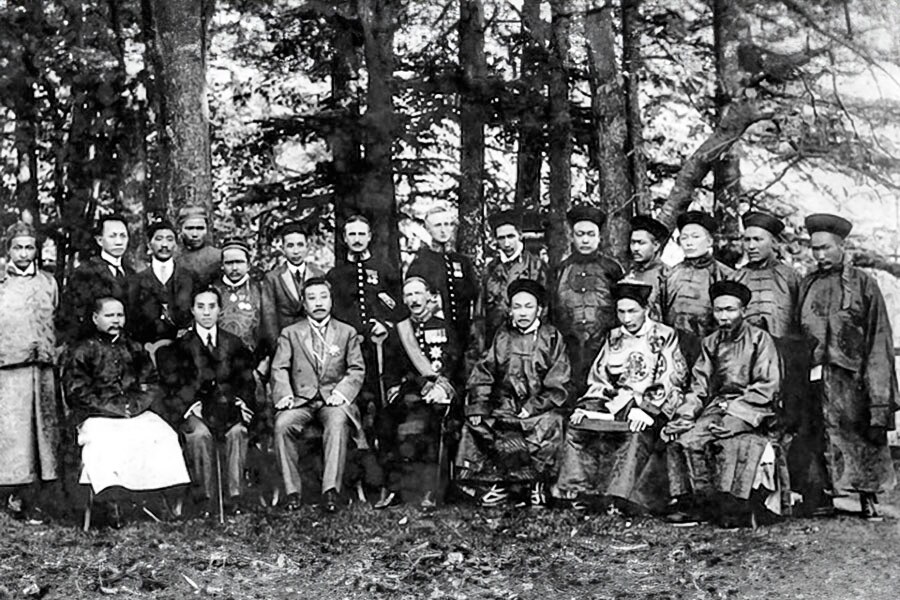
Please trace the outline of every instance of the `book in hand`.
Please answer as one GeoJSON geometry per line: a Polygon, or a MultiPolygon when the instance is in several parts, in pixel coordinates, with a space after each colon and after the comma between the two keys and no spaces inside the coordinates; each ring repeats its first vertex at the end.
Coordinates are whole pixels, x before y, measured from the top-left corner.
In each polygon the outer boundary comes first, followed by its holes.
{"type": "Polygon", "coordinates": [[[616,421],[613,414],[607,412],[593,411],[583,411],[585,416],[578,425],[570,425],[573,427],[582,430],[602,432],[630,432],[628,421],[616,421]]]}

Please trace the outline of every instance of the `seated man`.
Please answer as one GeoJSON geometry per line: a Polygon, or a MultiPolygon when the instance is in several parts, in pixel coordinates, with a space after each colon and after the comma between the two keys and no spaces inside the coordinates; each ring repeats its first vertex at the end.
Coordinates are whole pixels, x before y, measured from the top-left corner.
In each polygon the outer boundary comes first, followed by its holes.
{"type": "Polygon", "coordinates": [[[639,283],[619,283],[613,289],[619,325],[609,333],[588,375],[588,391],[578,402],[567,429],[557,489],[563,497],[575,499],[574,507],[581,510],[605,491],[606,495],[626,501],[626,508],[636,507],[646,510],[661,510],[668,500],[664,452],[656,450],[661,428],[683,400],[682,388],[687,374],[686,365],[679,348],[677,334],[673,329],[648,317],[653,286],[639,283]],[[604,431],[626,430],[631,434],[600,433],[604,431]]]}
{"type": "Polygon", "coordinates": [[[133,491],[154,490],[190,483],[176,432],[150,408],[159,397],[155,371],[150,358],[140,345],[124,336],[125,315],[122,301],[112,297],[100,297],[95,302],[92,318],[96,330],[94,335],[76,344],[66,361],[63,378],[67,401],[78,429],[78,443],[82,448],[82,469],[80,483],[89,484],[95,494],[115,485],[133,491]]]}
{"type": "Polygon", "coordinates": [[[238,337],[217,326],[221,297],[215,288],[209,287],[193,292],[191,305],[194,326],[171,346],[160,349],[158,355],[159,370],[172,404],[169,418],[180,426],[193,482],[199,492],[194,500],[207,503],[217,499],[216,479],[221,470],[217,465],[216,439],[225,439],[225,502],[229,509],[236,511],[243,487],[243,476],[247,453],[248,429],[255,406],[255,384],[253,376],[253,356],[238,337]]]}
{"type": "Polygon", "coordinates": [[[411,314],[391,331],[385,346],[385,354],[391,358],[385,365],[384,383],[388,387],[388,401],[379,414],[377,427],[382,465],[386,475],[387,484],[374,508],[385,508],[400,501],[404,475],[410,475],[424,493],[421,503],[423,509],[434,509],[436,496],[440,493],[440,470],[446,467],[440,463],[440,450],[443,421],[451,405],[457,398],[457,388],[453,379],[459,366],[460,348],[452,330],[447,327],[444,319],[437,315],[437,295],[433,286],[421,277],[409,277],[403,285],[403,301],[411,314]]]}
{"type": "Polygon", "coordinates": [[[780,512],[779,492],[786,492],[790,487],[777,484],[775,449],[766,437],[774,421],[781,374],[779,359],[773,339],[767,332],[744,321],[744,312],[751,296],[750,290],[741,283],[720,280],[708,289],[718,330],[702,340],[700,355],[692,370],[692,384],[684,402],[663,430],[663,437],[670,442],[667,448],[670,488],[678,510],[669,517],[674,523],[691,519],[683,510],[693,501],[715,501],[707,506],[724,521],[731,522],[746,508],[752,492],[762,484],[768,494],[765,507],[780,512]]]}
{"type": "Polygon", "coordinates": [[[280,331],[271,370],[273,384],[272,397],[275,404],[274,439],[277,461],[281,471],[287,498],[287,509],[292,510],[299,506],[301,491],[301,479],[299,471],[299,450],[302,433],[313,419],[322,424],[324,431],[324,469],[322,483],[325,511],[336,512],[347,455],[348,443],[352,432],[359,448],[367,448],[355,400],[364,380],[365,368],[361,351],[361,337],[352,326],[331,318],[331,285],[323,277],[313,277],[305,281],[302,289],[303,307],[307,316],[280,331]]]}
{"type": "Polygon", "coordinates": [[[546,504],[545,483],[553,480],[559,450],[563,435],[563,412],[567,398],[566,384],[570,381],[571,369],[562,336],[556,328],[541,321],[540,315],[545,303],[545,289],[534,280],[522,279],[509,284],[510,321],[499,329],[489,349],[476,364],[468,380],[468,401],[465,410],[466,420],[455,463],[462,490],[473,495],[481,488],[480,503],[486,506],[498,505],[509,497],[509,484],[530,486],[532,506],[546,504]]]}

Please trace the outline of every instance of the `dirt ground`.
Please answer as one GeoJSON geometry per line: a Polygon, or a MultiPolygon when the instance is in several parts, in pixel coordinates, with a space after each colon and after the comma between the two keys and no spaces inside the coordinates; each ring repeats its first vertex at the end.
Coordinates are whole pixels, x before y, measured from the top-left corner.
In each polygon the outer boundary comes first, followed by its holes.
{"type": "MultiPolygon", "coordinates": [[[[583,516],[560,510],[486,510],[460,506],[445,507],[428,517],[407,506],[380,513],[364,507],[351,507],[335,515],[325,515],[312,505],[292,514],[272,510],[233,517],[223,527],[214,521],[195,520],[182,523],[157,523],[137,515],[122,530],[96,529],[85,535],[71,522],[28,524],[0,517],[4,543],[0,544],[0,598],[283,598],[338,599],[342,598],[633,599],[801,598],[818,599],[896,599],[900,585],[897,551],[900,546],[900,521],[894,518],[872,524],[853,517],[787,520],[756,530],[723,530],[710,525],[681,529],[648,517],[630,520],[617,515],[583,516]]],[[[899,505],[896,493],[886,500],[899,505]]],[[[886,506],[887,511],[900,515],[900,510],[886,506]]]]}

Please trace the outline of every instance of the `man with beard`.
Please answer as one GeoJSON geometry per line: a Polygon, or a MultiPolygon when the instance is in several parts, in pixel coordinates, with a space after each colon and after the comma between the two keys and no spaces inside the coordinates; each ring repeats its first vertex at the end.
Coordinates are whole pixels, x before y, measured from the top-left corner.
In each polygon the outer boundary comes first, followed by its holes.
{"type": "Polygon", "coordinates": [[[459,344],[443,318],[436,316],[435,290],[427,281],[418,277],[407,278],[403,288],[403,299],[410,317],[397,323],[386,343],[386,354],[392,358],[386,366],[385,377],[388,400],[379,415],[377,427],[380,444],[379,452],[388,482],[374,508],[381,509],[400,502],[403,491],[423,492],[420,507],[427,510],[434,508],[442,491],[440,471],[447,467],[439,462],[443,422],[452,406],[458,399],[458,388],[455,376],[460,358],[459,344]]]}
{"type": "Polygon", "coordinates": [[[299,468],[301,437],[305,428],[314,420],[323,426],[324,464],[322,487],[325,511],[333,513],[337,510],[351,434],[359,448],[368,449],[355,401],[365,378],[365,366],[361,351],[361,337],[352,326],[331,317],[332,301],[331,286],[326,279],[319,277],[306,280],[302,290],[305,318],[285,328],[280,334],[271,369],[273,385],[272,394],[275,409],[274,436],[276,456],[283,478],[288,510],[297,509],[301,499],[301,480],[299,468]]]}
{"type": "Polygon", "coordinates": [[[147,230],[148,246],[151,253],[151,265],[130,278],[128,288],[129,331],[132,339],[145,345],[152,356],[157,342],[164,340],[171,342],[191,324],[191,300],[196,284],[195,275],[173,259],[176,243],[175,227],[164,220],[150,225],[147,230]]]}
{"type": "Polygon", "coordinates": [[[464,349],[468,346],[473,305],[478,295],[478,283],[472,261],[469,257],[452,250],[456,229],[453,213],[448,207],[435,207],[426,214],[426,225],[431,238],[431,247],[423,245],[418,251],[407,272],[407,277],[417,276],[431,280],[440,294],[441,304],[447,325],[451,328],[464,349]]]}
{"type": "Polygon", "coordinates": [[[543,322],[540,316],[546,301],[544,288],[536,281],[521,279],[510,284],[508,292],[510,303],[510,322],[500,329],[489,348],[474,367],[467,384],[466,420],[456,458],[457,478],[463,490],[471,495],[479,494],[480,504],[493,507],[509,499],[509,486],[525,486],[529,491],[532,506],[542,506],[547,502],[546,487],[555,477],[556,464],[563,434],[564,411],[567,399],[567,386],[571,373],[562,335],[556,328],[543,322]]]}
{"type": "Polygon", "coordinates": [[[573,251],[559,266],[555,283],[556,287],[552,314],[554,322],[564,337],[570,360],[572,372],[572,386],[579,395],[583,394],[586,388],[587,373],[609,330],[615,326],[615,307],[612,295],[612,287],[623,277],[623,270],[617,261],[599,252],[601,230],[606,220],[606,215],[601,210],[588,206],[573,207],[567,214],[574,238],[573,251]]]}
{"type": "Polygon", "coordinates": [[[181,247],[177,257],[180,265],[194,273],[199,287],[207,287],[217,276],[221,263],[221,250],[211,245],[209,238],[209,215],[205,207],[194,205],[189,205],[181,208],[178,215],[178,222],[180,226],[181,247]]]}
{"type": "Polygon", "coordinates": [[[510,283],[518,279],[530,279],[547,286],[547,268],[545,263],[537,256],[525,249],[522,238],[522,219],[519,211],[507,210],[489,216],[489,222],[496,244],[498,252],[485,266],[478,304],[475,312],[478,322],[475,329],[477,338],[479,338],[478,351],[483,351],[491,342],[496,332],[509,317],[508,300],[506,294],[510,283]]]}
{"type": "Polygon", "coordinates": [[[248,441],[248,429],[256,407],[253,356],[239,338],[218,326],[221,298],[216,288],[205,288],[193,294],[191,309],[193,324],[190,330],[171,346],[160,350],[158,362],[160,374],[173,406],[168,416],[171,422],[179,424],[185,441],[185,449],[195,490],[194,501],[212,509],[210,502],[217,498],[216,479],[224,470],[225,505],[228,510],[237,510],[242,491],[248,441]],[[225,441],[224,469],[217,474],[217,439],[225,441]]]}
{"type": "Polygon", "coordinates": [[[631,267],[624,277],[622,281],[635,281],[651,286],[651,292],[648,302],[649,312],[647,316],[657,322],[662,322],[662,310],[659,294],[661,288],[669,270],[668,266],[659,258],[669,236],[668,228],[661,222],[646,215],[637,215],[631,221],[630,249],[631,261],[631,267]]]}
{"type": "Polygon", "coordinates": [[[744,313],[751,298],[751,291],[742,284],[730,281],[718,281],[708,288],[718,329],[702,340],[700,356],[693,367],[690,391],[671,419],[663,428],[663,438],[669,440],[668,453],[670,489],[679,510],[669,516],[673,522],[683,522],[691,518],[685,511],[700,505],[728,523],[746,508],[754,489],[763,488],[766,508],[780,513],[782,494],[788,494],[774,447],[769,438],[774,424],[777,398],[781,383],[780,362],[772,336],[745,321],[744,313]]]}
{"type": "Polygon", "coordinates": [[[156,413],[161,395],[154,368],[149,356],[141,346],[125,336],[125,315],[122,300],[107,296],[96,299],[92,316],[95,333],[74,346],[64,368],[63,383],[72,419],[78,429],[78,443],[82,448],[82,468],[80,483],[90,485],[95,495],[110,487],[119,486],[132,491],[156,490],[190,483],[176,432],[156,413]]]}
{"type": "Polygon", "coordinates": [[[57,318],[57,328],[60,342],[68,344],[93,334],[92,316],[94,299],[107,296],[116,298],[123,302],[127,301],[128,278],[134,273],[133,269],[122,261],[128,245],[129,235],[126,220],[120,215],[111,214],[100,217],[95,228],[95,241],[100,249],[100,254],[79,265],[70,276],[61,295],[62,302],[57,318]]]}
{"type": "Polygon", "coordinates": [[[682,388],[687,375],[686,366],[677,343],[677,335],[673,329],[649,318],[649,304],[653,289],[650,285],[622,282],[613,289],[620,326],[611,330],[589,373],[587,392],[577,403],[567,430],[557,488],[564,497],[575,500],[574,507],[581,510],[596,501],[600,493],[622,500],[624,509],[661,510],[668,500],[664,452],[657,451],[660,430],[683,400],[682,388]],[[628,426],[629,435],[597,431],[613,420],[628,426]]]}
{"type": "Polygon", "coordinates": [[[894,359],[892,331],[881,292],[874,278],[850,263],[845,253],[844,241],[853,226],[850,222],[836,215],[816,214],[806,217],[805,223],[817,269],[801,281],[798,300],[800,327],[812,348],[809,382],[814,401],[821,409],[824,420],[824,454],[830,480],[829,493],[837,497],[859,493],[862,516],[876,519],[877,494],[887,492],[895,486],[896,478],[887,441],[887,430],[894,430],[894,413],[897,409],[897,383],[894,359]]]}
{"type": "Polygon", "coordinates": [[[683,356],[691,367],[699,354],[701,339],[716,329],[711,303],[707,291],[712,284],[730,277],[733,272],[731,268],[717,261],[713,256],[713,234],[716,228],[716,223],[713,217],[701,211],[688,211],[678,217],[679,243],[684,253],[684,260],[670,270],[664,281],[661,297],[664,322],[677,330],[683,356]]]}

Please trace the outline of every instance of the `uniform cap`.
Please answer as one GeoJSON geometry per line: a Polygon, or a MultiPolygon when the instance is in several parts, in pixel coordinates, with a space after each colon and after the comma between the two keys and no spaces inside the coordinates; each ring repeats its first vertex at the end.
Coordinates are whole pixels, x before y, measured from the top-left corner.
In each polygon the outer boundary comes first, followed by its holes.
{"type": "Polygon", "coordinates": [[[17,237],[29,237],[36,238],[37,236],[36,230],[33,225],[21,221],[17,221],[6,229],[6,240],[10,242],[17,237]]]}
{"type": "Polygon", "coordinates": [[[150,224],[147,228],[146,233],[147,239],[151,240],[155,234],[159,231],[164,230],[168,230],[174,233],[177,231],[173,224],[167,220],[160,220],[150,224]]]}
{"type": "Polygon", "coordinates": [[[818,213],[810,215],[805,218],[806,229],[810,235],[817,232],[828,232],[836,235],[843,239],[848,236],[852,228],[851,222],[839,216],[831,214],[818,213]]]}
{"type": "Polygon", "coordinates": [[[510,301],[517,293],[524,292],[528,293],[535,297],[540,305],[545,305],[545,300],[546,292],[544,286],[532,279],[518,279],[509,284],[507,294],[510,301]]]}
{"type": "Polygon", "coordinates": [[[602,228],[606,221],[607,217],[605,212],[593,206],[582,205],[571,208],[567,214],[567,219],[571,225],[584,221],[589,221],[595,223],[598,227],[602,228]]]}
{"type": "Polygon", "coordinates": [[[758,227],[768,231],[774,236],[779,236],[785,227],[784,223],[779,219],[769,214],[761,212],[748,212],[742,216],[742,222],[745,228],[752,227],[758,227]]]}
{"type": "Polygon", "coordinates": [[[647,215],[637,215],[631,219],[631,231],[647,231],[652,236],[661,244],[665,242],[669,235],[669,230],[663,223],[647,215]]]}
{"type": "Polygon", "coordinates": [[[643,307],[647,306],[653,290],[652,286],[639,282],[619,282],[613,289],[613,296],[616,301],[623,299],[630,299],[635,301],[643,307]]]}
{"type": "Polygon", "coordinates": [[[724,280],[717,282],[710,286],[709,291],[710,299],[713,300],[721,296],[729,296],[737,298],[741,301],[744,306],[748,304],[751,298],[751,290],[743,284],[735,281],[724,280]]]}
{"type": "Polygon", "coordinates": [[[249,244],[240,238],[233,237],[231,238],[227,238],[223,243],[221,247],[222,252],[231,249],[238,249],[244,251],[249,259],[251,252],[249,244]]]}
{"type": "Polygon", "coordinates": [[[696,210],[691,210],[681,214],[677,219],[677,226],[680,231],[688,224],[695,224],[699,225],[711,233],[715,232],[717,228],[716,220],[709,214],[705,212],[696,210]]]}

